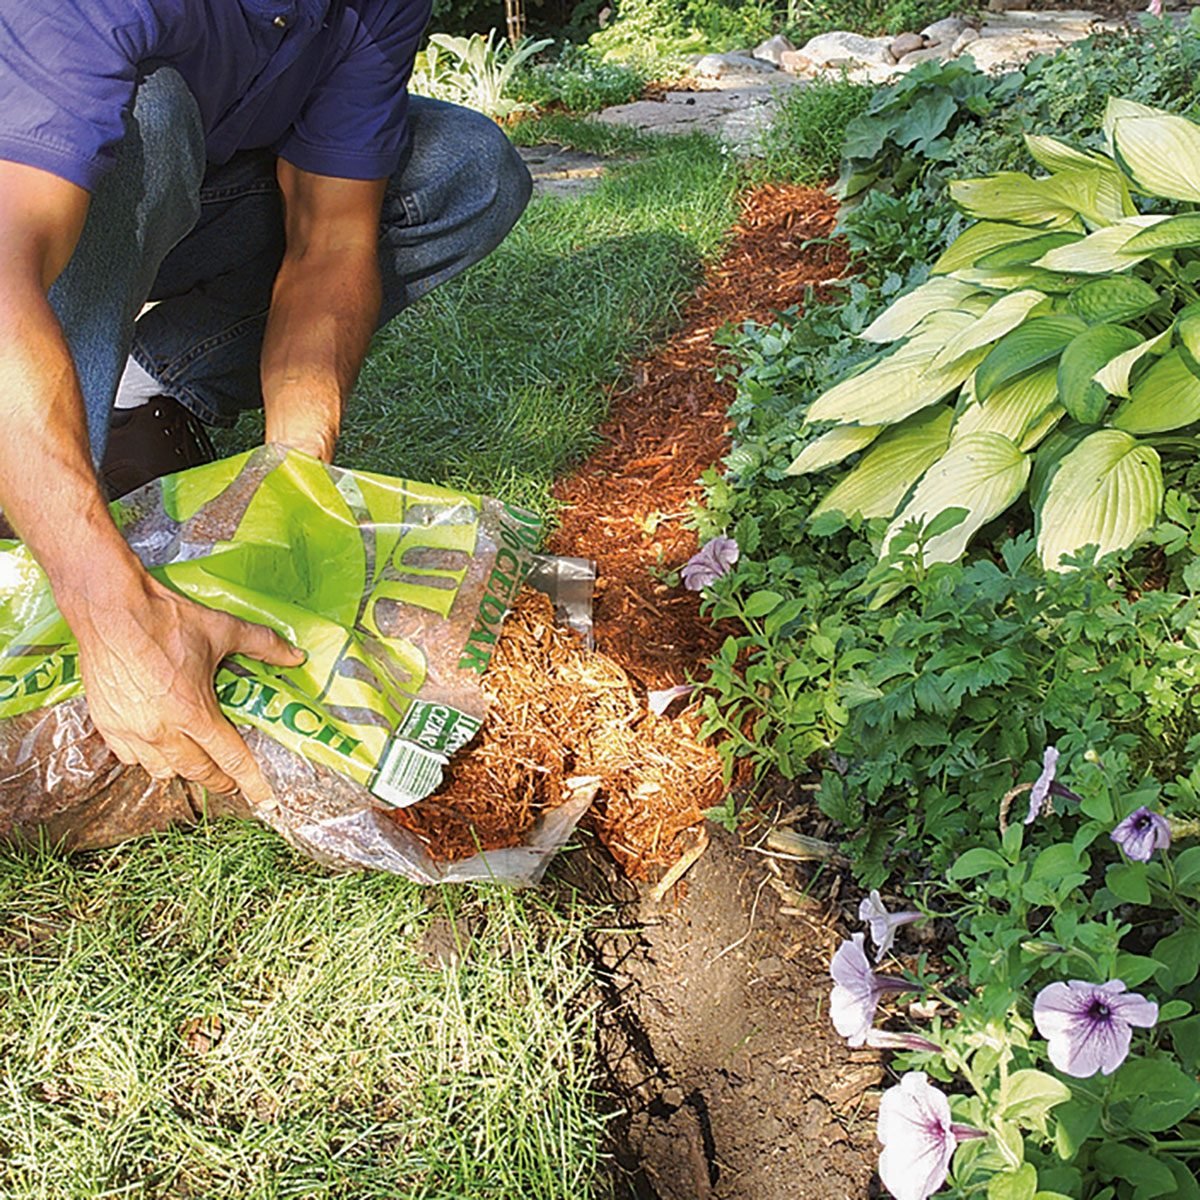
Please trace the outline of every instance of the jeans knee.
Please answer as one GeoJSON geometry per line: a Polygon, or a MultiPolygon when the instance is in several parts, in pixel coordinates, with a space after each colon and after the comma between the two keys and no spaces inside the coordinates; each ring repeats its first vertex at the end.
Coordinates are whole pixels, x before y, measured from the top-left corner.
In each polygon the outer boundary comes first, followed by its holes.
{"type": "MultiPolygon", "coordinates": [[[[198,106],[184,79],[173,68],[163,67],[151,73],[139,86],[126,132],[126,140],[136,142],[134,169],[140,171],[143,195],[154,224],[172,231],[171,244],[193,227],[199,216],[199,193],[206,166],[205,136],[198,106]]],[[[117,171],[123,165],[119,153],[117,171]]]]}

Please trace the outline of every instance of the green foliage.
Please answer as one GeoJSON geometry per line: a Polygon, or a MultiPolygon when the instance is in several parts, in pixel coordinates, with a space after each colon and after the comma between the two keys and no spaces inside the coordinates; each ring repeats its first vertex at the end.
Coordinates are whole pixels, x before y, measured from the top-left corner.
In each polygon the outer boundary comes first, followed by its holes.
{"type": "Polygon", "coordinates": [[[509,91],[517,101],[541,109],[555,107],[577,114],[592,113],[609,106],[630,102],[640,96],[648,81],[647,72],[633,64],[603,59],[588,47],[566,43],[553,61],[524,66],[514,77],[509,91]]]}
{"type": "Polygon", "coordinates": [[[497,30],[492,28],[487,35],[473,34],[468,37],[432,34],[427,45],[417,56],[409,86],[414,93],[469,107],[500,120],[522,110],[523,106],[511,93],[516,73],[526,61],[550,44],[550,38],[534,41],[527,39],[511,50],[503,41],[496,43],[497,30]]]}
{"type": "Polygon", "coordinates": [[[866,108],[872,94],[870,86],[820,76],[805,87],[792,89],[787,92],[770,127],[763,137],[762,160],[755,173],[768,180],[787,180],[811,186],[824,184],[836,175],[847,125],[866,108]]]}
{"type": "Polygon", "coordinates": [[[943,17],[956,14],[969,15],[981,6],[973,0],[841,0],[788,0],[785,24],[789,33],[797,40],[834,30],[850,30],[869,36],[916,31],[943,17]]]}

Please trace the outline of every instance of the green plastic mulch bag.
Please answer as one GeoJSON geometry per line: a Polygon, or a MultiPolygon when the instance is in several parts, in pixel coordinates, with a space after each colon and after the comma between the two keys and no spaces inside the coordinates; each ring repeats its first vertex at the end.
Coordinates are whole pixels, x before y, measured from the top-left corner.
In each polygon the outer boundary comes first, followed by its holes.
{"type": "Polygon", "coordinates": [[[82,693],[75,640],[56,607],[46,578],[20,542],[0,541],[0,839],[46,838],[75,847],[103,845],[193,818],[201,809],[262,818],[298,848],[327,865],[388,869],[424,883],[484,879],[535,883],[549,858],[565,842],[587,803],[570,803],[546,815],[523,847],[484,853],[453,865],[437,863],[415,836],[388,818],[388,810],[414,803],[438,788],[446,762],[479,730],[487,708],[480,686],[505,615],[531,566],[542,529],[537,516],[494,500],[445,488],[330,467],[300,453],[272,445],[151,483],[113,506],[125,539],[157,578],[200,603],[273,628],[308,653],[303,667],[283,669],[238,656],[224,661],[214,681],[219,704],[245,737],[274,792],[273,802],[251,809],[243,798],[206,797],[179,779],[165,785],[119,763],[92,727],[82,693]]]}

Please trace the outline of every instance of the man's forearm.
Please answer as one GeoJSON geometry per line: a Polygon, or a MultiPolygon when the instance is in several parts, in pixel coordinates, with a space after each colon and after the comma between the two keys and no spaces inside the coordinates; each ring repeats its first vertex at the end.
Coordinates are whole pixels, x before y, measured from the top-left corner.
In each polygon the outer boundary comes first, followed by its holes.
{"type": "Polygon", "coordinates": [[[86,621],[90,611],[121,603],[145,587],[146,574],[112,522],[93,469],[82,400],[69,351],[55,316],[38,286],[11,281],[0,293],[0,392],[5,434],[0,441],[0,508],[46,572],[62,612],[72,626],[86,621]]]}
{"type": "Polygon", "coordinates": [[[378,264],[372,255],[309,255],[284,262],[277,276],[262,354],[262,378],[267,440],[294,446],[327,461],[333,456],[344,404],[353,387],[376,327],[381,302],[378,264]]]}

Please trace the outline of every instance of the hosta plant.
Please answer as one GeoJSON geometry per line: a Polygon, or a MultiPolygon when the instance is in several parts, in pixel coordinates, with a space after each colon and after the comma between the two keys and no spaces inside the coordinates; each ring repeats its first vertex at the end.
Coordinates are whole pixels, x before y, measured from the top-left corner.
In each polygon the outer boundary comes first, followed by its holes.
{"type": "Polygon", "coordinates": [[[1164,491],[1162,454],[1195,453],[1200,444],[1176,432],[1200,422],[1200,213],[1200,130],[1189,120],[1115,98],[1105,117],[1109,154],[1075,149],[1050,137],[1028,136],[1029,153],[1049,174],[1004,173],[951,185],[952,199],[975,222],[940,256],[928,281],[893,304],[860,334],[881,351],[816,399],[806,413],[803,449],[788,470],[792,475],[842,469],[812,514],[886,519],[880,557],[892,559],[914,529],[950,509],[957,515],[919,542],[925,562],[954,561],[976,531],[1027,495],[1043,564],[1053,569],[1088,545],[1100,554],[1132,546],[1157,522],[1164,491]]]}
{"type": "Polygon", "coordinates": [[[485,36],[476,32],[467,37],[436,33],[431,35],[427,47],[418,53],[410,82],[411,90],[418,94],[466,106],[501,121],[529,107],[509,94],[521,66],[551,43],[552,39],[524,40],[512,50],[496,40],[497,31],[493,29],[485,36]]]}

